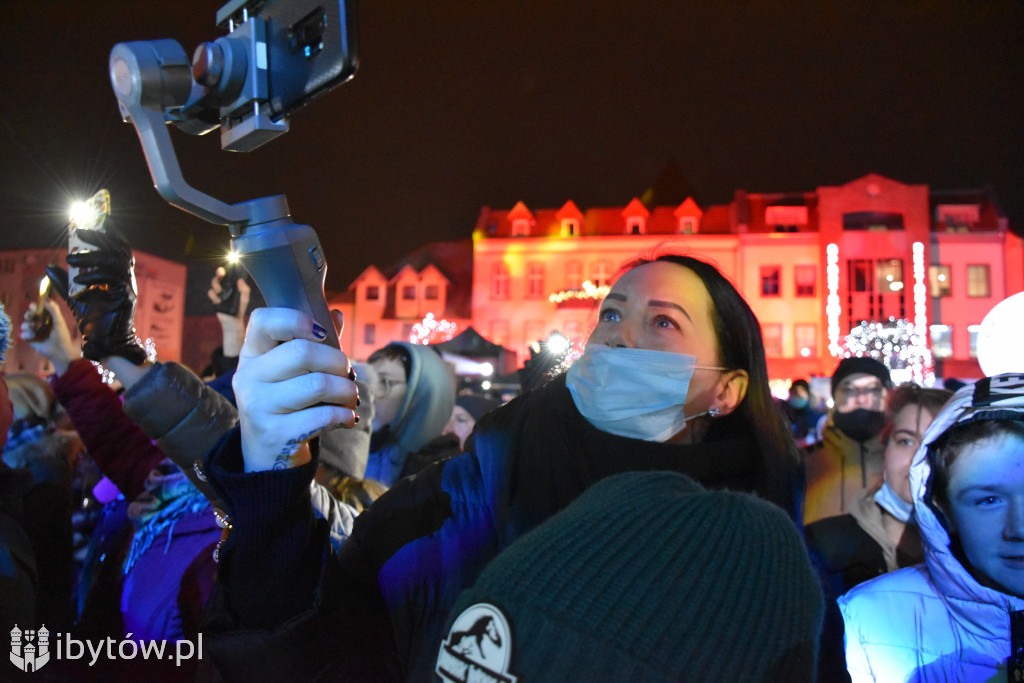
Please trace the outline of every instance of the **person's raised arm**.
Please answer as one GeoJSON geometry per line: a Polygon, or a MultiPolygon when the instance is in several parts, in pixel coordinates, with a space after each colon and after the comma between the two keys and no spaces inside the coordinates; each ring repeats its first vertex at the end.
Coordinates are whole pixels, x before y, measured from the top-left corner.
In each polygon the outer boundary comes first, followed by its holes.
{"type": "Polygon", "coordinates": [[[310,316],[288,308],[257,309],[251,316],[233,385],[241,424],[208,455],[203,470],[230,510],[233,528],[221,551],[219,578],[231,614],[243,628],[272,629],[311,607],[329,543],[326,530],[314,520],[309,492],[316,464],[308,442],[327,429],[353,426],[357,419],[357,391],[346,355],[323,342],[327,334],[310,316]]]}

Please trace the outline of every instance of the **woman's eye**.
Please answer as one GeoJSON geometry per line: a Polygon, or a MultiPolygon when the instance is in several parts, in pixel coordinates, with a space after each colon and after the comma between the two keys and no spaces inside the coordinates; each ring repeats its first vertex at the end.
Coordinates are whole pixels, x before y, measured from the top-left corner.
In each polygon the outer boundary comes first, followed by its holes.
{"type": "Polygon", "coordinates": [[[897,442],[898,445],[905,447],[917,447],[917,440],[910,438],[900,438],[897,442]]]}
{"type": "Polygon", "coordinates": [[[614,309],[605,309],[601,311],[599,318],[603,322],[617,322],[620,320],[620,316],[618,312],[614,309]]]}
{"type": "Polygon", "coordinates": [[[657,327],[668,329],[672,329],[679,328],[675,321],[668,317],[664,316],[657,316],[654,320],[653,324],[657,327]]]}

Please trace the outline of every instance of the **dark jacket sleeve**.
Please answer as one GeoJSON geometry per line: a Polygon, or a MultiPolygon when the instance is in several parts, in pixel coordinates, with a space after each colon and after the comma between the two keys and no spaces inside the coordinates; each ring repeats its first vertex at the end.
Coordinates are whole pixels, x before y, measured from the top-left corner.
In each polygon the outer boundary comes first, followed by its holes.
{"type": "Polygon", "coordinates": [[[337,554],[331,552],[327,523],[314,517],[309,498],[309,484],[316,467],[318,445],[314,441],[314,461],[304,466],[281,471],[244,473],[239,434],[237,430],[226,436],[207,457],[204,468],[209,481],[231,510],[233,530],[221,550],[218,584],[206,615],[203,632],[209,636],[211,653],[226,680],[402,680],[402,673],[389,614],[376,577],[381,566],[403,543],[435,530],[449,513],[447,504],[432,503],[439,475],[408,479],[379,500],[357,521],[356,530],[337,554]]]}
{"type": "Polygon", "coordinates": [[[87,359],[77,359],[71,363],[65,373],[55,378],[52,382],[57,400],[63,405],[83,442],[103,474],[110,478],[129,501],[143,492],[146,479],[150,471],[165,457],[163,453],[138,426],[124,413],[120,399],[111,388],[104,384],[95,367],[87,359]]]}
{"type": "Polygon", "coordinates": [[[224,509],[224,504],[213,492],[210,486],[195,476],[193,463],[204,456],[222,436],[237,425],[237,410],[227,398],[206,384],[189,369],[176,363],[155,364],[135,385],[124,393],[124,410],[186,474],[197,488],[219,509],[224,509]]]}

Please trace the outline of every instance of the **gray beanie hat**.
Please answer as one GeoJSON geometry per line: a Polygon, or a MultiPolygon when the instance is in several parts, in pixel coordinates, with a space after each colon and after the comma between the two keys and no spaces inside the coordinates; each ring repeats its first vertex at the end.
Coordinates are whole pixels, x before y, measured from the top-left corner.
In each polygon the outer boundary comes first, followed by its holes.
{"type": "Polygon", "coordinates": [[[748,494],[707,490],[684,475],[668,472],[629,472],[597,482],[574,503],[514,543],[488,565],[472,588],[464,591],[453,608],[435,670],[443,680],[551,680],[668,681],[813,680],[823,609],[821,588],[795,526],[780,508],[748,494]]]}

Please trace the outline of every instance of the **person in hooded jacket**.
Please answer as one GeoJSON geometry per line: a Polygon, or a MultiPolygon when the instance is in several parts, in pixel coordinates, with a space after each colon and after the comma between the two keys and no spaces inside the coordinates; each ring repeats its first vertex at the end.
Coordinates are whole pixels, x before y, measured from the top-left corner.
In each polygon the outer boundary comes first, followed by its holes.
{"type": "Polygon", "coordinates": [[[821,442],[807,449],[805,456],[806,495],[803,521],[808,524],[823,518],[847,513],[858,491],[882,480],[884,468],[884,445],[881,436],[886,420],[887,391],[893,387],[888,367],[871,357],[849,357],[839,362],[831,378],[834,405],[828,415],[821,442]]]}
{"type": "Polygon", "coordinates": [[[394,485],[357,519],[352,534],[336,555],[325,554],[325,528],[313,518],[306,492],[316,467],[317,441],[287,447],[297,434],[314,436],[328,426],[354,423],[357,405],[345,354],[319,342],[327,335],[309,316],[289,309],[258,309],[251,320],[235,381],[242,425],[205,458],[204,473],[232,510],[236,524],[222,549],[218,578],[221,587],[204,628],[209,649],[227,679],[430,680],[449,611],[458,596],[500,551],[568,505],[597,481],[624,471],[669,470],[685,473],[706,486],[752,492],[782,507],[798,524],[801,495],[797,448],[771,398],[758,320],[734,287],[714,266],[663,247],[629,262],[604,301],[586,350],[567,373],[487,414],[475,427],[468,452],[434,464],[394,485]],[[257,396],[274,396],[271,402],[248,403],[257,396]]]}
{"type": "Polygon", "coordinates": [[[909,469],[915,513],[925,551],[924,564],[899,570],[861,584],[838,600],[845,624],[847,666],[853,681],[959,681],[1020,680],[1024,673],[1024,629],[1020,629],[1024,598],[1024,373],[988,377],[958,391],[931,423],[909,469]]]}
{"type": "Polygon", "coordinates": [[[435,350],[427,346],[405,342],[394,342],[372,353],[366,363],[375,370],[373,391],[374,405],[370,450],[364,477],[388,486],[436,461],[458,453],[457,443],[453,446],[449,438],[432,444],[441,436],[455,404],[456,387],[454,373],[435,350]]]}

